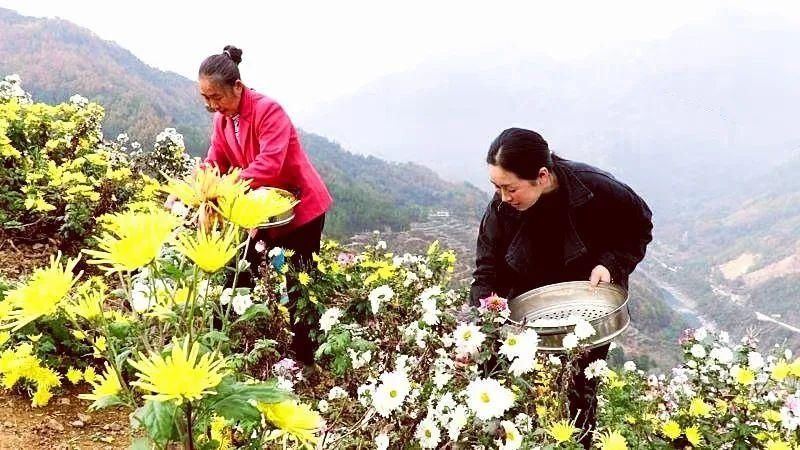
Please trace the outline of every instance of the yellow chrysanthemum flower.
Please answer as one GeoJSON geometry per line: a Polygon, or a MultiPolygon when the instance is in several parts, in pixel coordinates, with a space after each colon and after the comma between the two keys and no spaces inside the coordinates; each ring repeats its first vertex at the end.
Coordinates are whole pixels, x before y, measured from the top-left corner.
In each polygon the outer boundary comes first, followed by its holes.
{"type": "Polygon", "coordinates": [[[792,375],[796,377],[800,377],[800,358],[796,358],[794,362],[791,363],[790,367],[790,371],[792,375]]]}
{"type": "Polygon", "coordinates": [[[682,431],[679,424],[673,420],[670,420],[663,424],[662,429],[663,434],[670,439],[674,440],[681,435],[682,431]]]}
{"type": "Polygon", "coordinates": [[[285,196],[273,189],[257,189],[245,193],[237,192],[233,195],[226,194],[218,199],[219,208],[221,213],[226,219],[243,228],[248,229],[255,228],[265,223],[272,217],[280,215],[290,210],[298,201],[285,196]]]}
{"type": "Polygon", "coordinates": [[[736,382],[742,385],[747,386],[755,382],[755,373],[751,370],[747,368],[741,368],[736,371],[736,377],[735,375],[736,382]]]}
{"type": "Polygon", "coordinates": [[[765,450],[790,450],[792,449],[790,445],[784,441],[780,440],[777,441],[773,440],[768,440],[765,445],[765,450]]]}
{"type": "Polygon", "coordinates": [[[786,361],[782,359],[772,368],[771,378],[776,381],[781,381],[787,377],[791,372],[791,367],[786,361]]]}
{"type": "Polygon", "coordinates": [[[36,385],[36,391],[32,397],[32,407],[45,406],[52,396],[51,389],[60,385],[60,375],[53,370],[42,365],[41,361],[33,354],[33,346],[29,343],[23,343],[12,349],[8,349],[0,353],[0,386],[6,389],[11,389],[20,379],[26,379],[36,385]]]}
{"type": "Polygon", "coordinates": [[[79,383],[83,378],[83,373],[79,370],[73,367],[69,368],[66,374],[66,378],[74,385],[79,383]]]}
{"type": "Polygon", "coordinates": [[[74,319],[80,317],[90,320],[100,316],[103,312],[102,305],[105,299],[107,286],[101,278],[94,277],[80,284],[77,289],[78,293],[78,299],[66,304],[65,309],[70,316],[74,319]]]}
{"type": "Polygon", "coordinates": [[[35,407],[46,406],[49,401],[52,397],[52,393],[50,388],[38,388],[35,392],[31,399],[32,401],[32,406],[35,407]]]}
{"type": "Polygon", "coordinates": [[[96,381],[98,376],[95,369],[91,366],[87,366],[84,370],[84,375],[83,373],[84,380],[88,383],[92,384],[96,381]]]}
{"type": "Polygon", "coordinates": [[[702,436],[700,432],[699,427],[697,425],[686,428],[685,433],[687,440],[694,446],[698,446],[702,440],[702,436]]]}
{"type": "Polygon", "coordinates": [[[781,422],[782,418],[780,412],[775,410],[767,410],[762,413],[762,416],[766,421],[776,423],[781,422]]]}
{"type": "Polygon", "coordinates": [[[278,428],[282,434],[288,434],[294,437],[304,444],[316,444],[318,440],[318,433],[322,425],[322,418],[317,412],[313,411],[309,405],[305,404],[299,404],[294,400],[288,400],[274,404],[259,403],[258,408],[264,415],[268,421],[278,428]]]}
{"type": "Polygon", "coordinates": [[[689,408],[689,414],[694,417],[703,417],[707,416],[711,413],[712,407],[706,403],[705,403],[703,399],[698,397],[694,397],[691,401],[689,408]]]}
{"type": "Polygon", "coordinates": [[[107,349],[107,341],[105,336],[98,336],[94,341],[93,346],[94,352],[94,356],[99,358],[103,356],[103,354],[107,349]]]}
{"type": "Polygon", "coordinates": [[[78,262],[78,258],[70,260],[62,268],[60,252],[56,258],[50,257],[50,266],[45,269],[37,269],[27,283],[15,289],[8,293],[5,302],[13,308],[5,314],[1,328],[16,331],[40,317],[54,314],[57,310],[59,305],[66,296],[81,274],[74,275],[73,271],[78,262]]]}
{"type": "Polygon", "coordinates": [[[105,397],[117,395],[122,391],[122,386],[115,370],[110,367],[108,363],[105,363],[105,369],[102,375],[95,380],[89,381],[87,376],[87,381],[92,385],[93,389],[91,393],[87,394],[81,394],[77,397],[81,399],[96,401],[103,399],[105,397]]]}
{"type": "Polygon", "coordinates": [[[210,438],[218,443],[217,450],[227,450],[232,449],[232,433],[226,419],[223,417],[215,415],[210,425],[210,438]]]}
{"type": "Polygon", "coordinates": [[[189,206],[196,207],[207,201],[213,201],[224,195],[230,195],[231,191],[244,190],[249,185],[249,181],[239,179],[241,169],[235,168],[229,174],[221,175],[217,166],[207,166],[198,168],[189,176],[182,180],[170,180],[167,186],[163,190],[178,197],[183,203],[189,206]]]}
{"type": "Polygon", "coordinates": [[[556,441],[558,443],[569,441],[577,430],[571,423],[566,420],[562,420],[555,423],[549,428],[548,432],[556,441]]]}
{"type": "Polygon", "coordinates": [[[163,245],[168,239],[173,229],[180,224],[180,219],[164,210],[152,210],[148,212],[131,212],[113,215],[109,217],[108,229],[112,232],[105,232],[98,241],[98,245],[101,250],[84,250],[84,252],[96,258],[87,262],[98,265],[109,273],[125,271],[132,271],[147,265],[157,257],[163,245]]]}
{"type": "Polygon", "coordinates": [[[146,358],[140,353],[138,361],[128,360],[137,371],[138,380],[130,384],[154,393],[143,397],[157,401],[167,401],[174,400],[179,404],[186,400],[197,400],[208,394],[215,394],[214,389],[229,372],[226,366],[227,361],[220,355],[215,352],[199,356],[200,346],[195,343],[190,344],[188,337],[181,342],[173,338],[171,351],[165,358],[158,354],[151,354],[146,358]]]}
{"type": "Polygon", "coordinates": [[[298,281],[301,285],[306,286],[308,285],[311,280],[310,276],[305,272],[300,272],[298,275],[298,281]]]}
{"type": "MultiPolygon", "coordinates": [[[[0,349],[7,342],[9,341],[11,336],[10,332],[6,331],[2,331],[1,333],[0,331],[0,349]]],[[[1,317],[0,320],[2,320],[1,317]]]]}
{"type": "Polygon", "coordinates": [[[238,233],[232,227],[227,233],[223,234],[216,230],[214,230],[208,233],[198,229],[196,236],[192,238],[185,235],[179,235],[176,247],[178,250],[189,258],[203,270],[208,273],[214,273],[224,267],[227,263],[236,253],[237,245],[234,241],[238,233]]]}
{"type": "Polygon", "coordinates": [[[605,434],[601,434],[600,441],[600,450],[628,450],[627,441],[618,431],[614,431],[605,434]]]}

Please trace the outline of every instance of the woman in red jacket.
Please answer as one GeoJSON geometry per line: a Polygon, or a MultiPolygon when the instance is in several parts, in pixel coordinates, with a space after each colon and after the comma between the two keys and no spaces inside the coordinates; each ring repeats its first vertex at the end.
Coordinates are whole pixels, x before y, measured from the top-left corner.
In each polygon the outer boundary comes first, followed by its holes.
{"type": "MultiPolygon", "coordinates": [[[[241,80],[238,65],[241,61],[242,51],[234,46],[226,46],[221,54],[212,55],[204,60],[199,69],[199,89],[208,110],[214,112],[213,131],[206,162],[218,166],[222,174],[234,167],[242,168],[241,178],[250,180],[251,189],[266,186],[281,188],[293,193],[301,202],[295,207],[295,217],[289,225],[269,230],[260,230],[252,237],[247,256],[254,274],[264,256],[255,251],[255,242],[264,241],[266,248],[279,247],[295,251],[290,261],[297,267],[308,265],[314,252],[318,252],[326,213],[332,204],[332,198],[325,184],[301,146],[297,132],[288,116],[277,102],[245,86],[241,80]]],[[[306,363],[313,363],[313,346],[308,337],[309,325],[302,323],[294,328],[295,337],[292,346],[298,359],[306,363]]],[[[245,276],[244,285],[253,285],[252,280],[245,276]]],[[[297,299],[290,294],[292,306],[297,299]]]]}

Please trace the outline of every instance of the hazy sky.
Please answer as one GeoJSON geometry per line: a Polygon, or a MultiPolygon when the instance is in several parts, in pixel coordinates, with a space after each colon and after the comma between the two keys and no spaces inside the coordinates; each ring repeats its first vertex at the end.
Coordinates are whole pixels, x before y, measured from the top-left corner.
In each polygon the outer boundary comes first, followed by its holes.
{"type": "Polygon", "coordinates": [[[318,104],[347,94],[385,74],[411,69],[425,60],[481,53],[482,49],[541,53],[559,60],[577,59],[602,49],[666,37],[677,28],[703,20],[724,10],[782,17],[800,25],[800,2],[671,0],[657,3],[639,0],[630,1],[490,2],[411,0],[397,2],[336,0],[332,1],[195,1],[189,2],[140,0],[126,1],[0,0],[0,5],[27,15],[61,17],[91,30],[104,39],[115,41],[150,65],[194,78],[200,62],[208,55],[220,52],[225,44],[234,44],[245,50],[241,67],[243,81],[279,100],[290,112],[301,115],[312,111],[318,104]]]}

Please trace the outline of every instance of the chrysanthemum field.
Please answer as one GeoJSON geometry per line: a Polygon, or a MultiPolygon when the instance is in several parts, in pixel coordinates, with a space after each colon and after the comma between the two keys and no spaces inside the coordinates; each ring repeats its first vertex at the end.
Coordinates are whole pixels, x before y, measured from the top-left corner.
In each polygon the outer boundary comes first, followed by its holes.
{"type": "MultiPolygon", "coordinates": [[[[582,436],[565,404],[575,366],[594,330],[583,321],[566,340],[567,354],[538,353],[536,329],[510,320],[506,299],[495,297],[469,307],[465,288],[453,289],[449,278],[456,255],[432,241],[424,255],[394,253],[376,233],[372,242],[357,248],[326,240],[309,267],[292,267],[290,250],[250,241],[249,229],[286,210],[285,198],[257,195],[233,173],[223,175],[211,168],[192,169],[177,134],[168,130],[148,154],[122,139],[106,143],[101,130],[102,108],[79,97],[56,106],[33,102],[13,76],[0,81],[0,216],[6,228],[21,233],[58,234],[72,244],[26,278],[0,280],[0,384],[7,395],[26,397],[34,407],[47,409],[52,396],[76,390],[88,410],[123,409],[129,417],[132,449],[328,448],[577,449],[582,436]],[[291,320],[308,322],[317,346],[314,365],[301,365],[290,352],[291,320]],[[262,267],[250,267],[243,254],[250,243],[264,258],[262,267]],[[259,273],[255,288],[238,287],[237,280],[245,270],[259,273]],[[168,193],[180,199],[168,211],[163,204],[168,193]]],[[[734,341],[724,332],[688,329],[678,344],[684,349],[684,363],[663,374],[645,373],[630,362],[616,369],[599,360],[586,369],[586,377],[600,379],[598,427],[590,436],[594,449],[797,449],[800,444],[800,359],[780,346],[760,352],[754,335],[734,341]]]]}

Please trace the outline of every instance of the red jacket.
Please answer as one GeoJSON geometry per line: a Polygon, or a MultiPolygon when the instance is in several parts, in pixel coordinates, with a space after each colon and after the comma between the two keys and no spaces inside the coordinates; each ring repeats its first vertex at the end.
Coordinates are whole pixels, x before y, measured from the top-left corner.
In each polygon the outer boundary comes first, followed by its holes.
{"type": "Polygon", "coordinates": [[[223,174],[233,167],[242,168],[241,179],[251,179],[251,188],[266,186],[282,188],[295,194],[301,202],[295,207],[295,218],[290,224],[273,230],[276,235],[283,234],[309,222],[325,213],[332,205],[332,198],[324,182],[309,160],[299,141],[297,132],[288,116],[277,102],[245,87],[242,92],[239,110],[239,142],[235,137],[233,119],[220,113],[214,114],[213,132],[206,162],[217,165],[223,174]]]}

